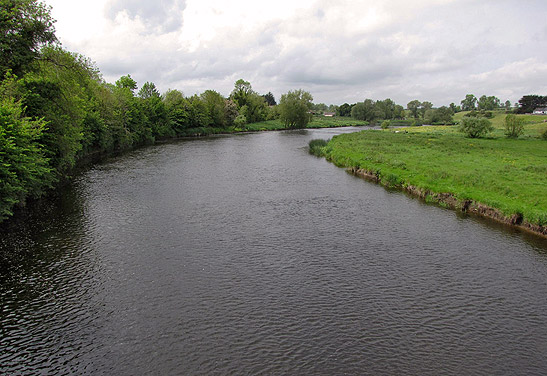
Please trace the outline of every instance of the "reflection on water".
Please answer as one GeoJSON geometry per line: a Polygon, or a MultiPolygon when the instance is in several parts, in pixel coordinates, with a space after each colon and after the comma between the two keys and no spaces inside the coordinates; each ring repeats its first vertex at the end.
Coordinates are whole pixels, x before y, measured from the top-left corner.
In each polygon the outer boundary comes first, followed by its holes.
{"type": "Polygon", "coordinates": [[[307,142],[313,138],[329,138],[341,130],[319,130],[223,136],[175,143],[139,150],[99,165],[82,175],[53,203],[48,204],[1,237],[0,249],[18,255],[18,267],[4,271],[0,293],[0,374],[492,374],[545,374],[547,370],[547,243],[539,239],[429,205],[356,178],[330,164],[307,154],[307,142]]]}

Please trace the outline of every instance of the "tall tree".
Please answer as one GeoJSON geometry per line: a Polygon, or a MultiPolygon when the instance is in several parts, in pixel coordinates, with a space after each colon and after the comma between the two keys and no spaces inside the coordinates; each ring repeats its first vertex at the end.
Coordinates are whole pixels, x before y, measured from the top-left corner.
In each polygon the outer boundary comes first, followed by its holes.
{"type": "Polygon", "coordinates": [[[416,119],[418,118],[420,106],[421,106],[421,102],[418,100],[413,100],[407,104],[407,108],[411,113],[412,116],[416,119]]]}
{"type": "Polygon", "coordinates": [[[299,89],[300,90],[290,91],[286,94],[282,95],[279,106],[280,106],[280,116],[286,127],[291,128],[304,128],[310,120],[309,110],[311,109],[313,97],[310,93],[299,89]]]}
{"type": "Polygon", "coordinates": [[[474,94],[467,94],[465,98],[461,102],[461,107],[462,111],[470,111],[476,109],[477,99],[474,94]]]}
{"type": "Polygon", "coordinates": [[[0,79],[5,75],[6,71],[11,69],[14,74],[20,75],[29,70],[30,65],[40,56],[40,51],[41,47],[47,44],[53,43],[57,41],[55,34],[54,21],[50,14],[51,8],[36,0],[0,0],[0,79]]]}
{"type": "Polygon", "coordinates": [[[268,105],[271,106],[275,106],[277,103],[274,96],[271,92],[266,93],[268,94],[263,95],[263,97],[268,105]]]}

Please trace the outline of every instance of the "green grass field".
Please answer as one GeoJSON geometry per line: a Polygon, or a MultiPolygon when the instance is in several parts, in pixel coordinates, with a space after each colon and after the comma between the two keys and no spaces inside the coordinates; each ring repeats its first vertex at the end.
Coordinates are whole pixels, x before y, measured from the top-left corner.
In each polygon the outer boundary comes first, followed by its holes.
{"type": "Polygon", "coordinates": [[[524,134],[517,139],[509,139],[504,136],[503,122],[505,115],[499,112],[492,120],[495,130],[483,139],[469,139],[457,131],[457,126],[417,127],[390,129],[383,131],[371,130],[334,137],[323,150],[323,154],[338,166],[360,168],[376,172],[380,175],[383,184],[398,186],[410,185],[435,193],[449,193],[461,200],[473,200],[500,210],[507,216],[520,212],[526,221],[543,226],[547,225],[547,141],[541,139],[539,135],[547,129],[547,116],[522,115],[526,121],[524,134]]]}

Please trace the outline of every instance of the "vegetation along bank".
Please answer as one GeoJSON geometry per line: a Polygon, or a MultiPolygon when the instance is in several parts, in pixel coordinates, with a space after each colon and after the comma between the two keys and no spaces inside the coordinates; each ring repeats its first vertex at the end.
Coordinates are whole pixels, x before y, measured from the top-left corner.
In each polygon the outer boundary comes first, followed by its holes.
{"type": "MultiPolygon", "coordinates": [[[[523,127],[521,132],[515,137],[509,137],[505,122],[506,114],[498,113],[491,121],[491,130],[482,137],[471,138],[457,126],[410,127],[394,129],[365,131],[337,136],[323,145],[318,141],[310,142],[310,151],[323,156],[338,166],[346,168],[352,172],[389,187],[399,188],[424,199],[444,206],[479,215],[524,228],[547,237],[547,146],[542,137],[547,116],[529,115],[516,115],[523,127]]],[[[460,113],[460,122],[466,113],[460,113]]]]}

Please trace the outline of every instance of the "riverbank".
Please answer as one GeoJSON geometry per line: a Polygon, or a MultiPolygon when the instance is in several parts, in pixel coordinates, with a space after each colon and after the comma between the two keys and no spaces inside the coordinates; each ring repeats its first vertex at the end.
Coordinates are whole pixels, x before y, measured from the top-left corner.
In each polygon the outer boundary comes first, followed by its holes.
{"type": "MultiPolygon", "coordinates": [[[[288,129],[280,119],[277,119],[248,124],[238,127],[233,126],[231,127],[220,128],[212,127],[192,128],[182,131],[179,137],[196,137],[220,134],[228,134],[246,132],[273,131],[286,130],[288,129]]],[[[307,124],[306,129],[333,128],[355,126],[368,126],[369,122],[354,119],[349,117],[334,117],[314,116],[312,120],[307,124]]]]}
{"type": "Polygon", "coordinates": [[[468,139],[458,132],[456,127],[416,127],[382,131],[370,131],[336,136],[322,150],[322,154],[330,161],[356,174],[389,187],[398,188],[423,199],[443,206],[486,217],[531,231],[542,236],[547,236],[547,142],[538,137],[545,125],[541,123],[546,117],[533,117],[526,126],[525,133],[518,140],[505,138],[501,127],[503,116],[499,114],[493,122],[496,128],[487,139],[468,139]]]}

